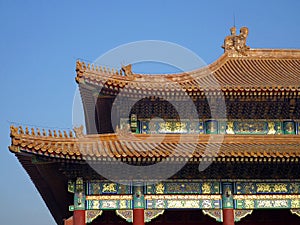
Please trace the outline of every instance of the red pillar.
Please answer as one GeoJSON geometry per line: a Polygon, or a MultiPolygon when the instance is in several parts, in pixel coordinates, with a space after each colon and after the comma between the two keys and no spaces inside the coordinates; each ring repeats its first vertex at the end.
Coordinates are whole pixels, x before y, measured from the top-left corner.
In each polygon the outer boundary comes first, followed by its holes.
{"type": "Polygon", "coordinates": [[[228,209],[223,209],[223,225],[234,225],[234,209],[230,209],[232,208],[228,209]]]}
{"type": "Polygon", "coordinates": [[[144,209],[142,208],[135,208],[137,209],[133,209],[133,225],[142,225],[146,224],[144,222],[144,209]]]}
{"type": "Polygon", "coordinates": [[[74,210],[73,215],[73,225],[86,225],[85,220],[85,210],[74,210]]]}
{"type": "Polygon", "coordinates": [[[73,216],[72,216],[69,218],[64,220],[64,225],[73,225],[73,216]]]}

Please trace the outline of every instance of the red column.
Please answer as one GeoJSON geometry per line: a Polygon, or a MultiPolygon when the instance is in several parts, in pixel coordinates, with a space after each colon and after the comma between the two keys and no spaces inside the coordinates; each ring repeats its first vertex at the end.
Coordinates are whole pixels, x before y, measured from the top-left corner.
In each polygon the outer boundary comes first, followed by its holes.
{"type": "Polygon", "coordinates": [[[86,225],[85,220],[85,210],[74,210],[73,215],[73,225],[86,225]]]}
{"type": "Polygon", "coordinates": [[[73,216],[72,216],[69,218],[64,220],[64,225],[73,225],[73,216]]]}
{"type": "Polygon", "coordinates": [[[144,209],[142,208],[135,208],[137,209],[133,209],[133,225],[142,225],[146,224],[144,222],[144,209]]]}
{"type": "Polygon", "coordinates": [[[234,225],[234,209],[223,209],[223,225],[234,225]]]}

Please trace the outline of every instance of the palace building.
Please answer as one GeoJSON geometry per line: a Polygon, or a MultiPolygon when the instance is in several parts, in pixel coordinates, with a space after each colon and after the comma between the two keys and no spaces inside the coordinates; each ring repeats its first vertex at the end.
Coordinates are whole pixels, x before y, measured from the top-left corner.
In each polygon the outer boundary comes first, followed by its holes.
{"type": "Polygon", "coordinates": [[[174,74],[146,75],[134,73],[130,65],[114,70],[80,61],[76,62],[76,81],[79,87],[84,111],[86,132],[82,125],[71,132],[11,126],[11,144],[8,148],[18,159],[41,195],[58,225],[74,225],[127,224],[142,225],[146,223],[166,225],[170,224],[201,225],[225,224],[258,225],[300,224],[300,49],[253,49],[247,46],[248,28],[242,27],[238,35],[234,26],[224,42],[224,54],[211,64],[193,71],[174,74]],[[194,110],[197,116],[192,116],[194,110]]]}

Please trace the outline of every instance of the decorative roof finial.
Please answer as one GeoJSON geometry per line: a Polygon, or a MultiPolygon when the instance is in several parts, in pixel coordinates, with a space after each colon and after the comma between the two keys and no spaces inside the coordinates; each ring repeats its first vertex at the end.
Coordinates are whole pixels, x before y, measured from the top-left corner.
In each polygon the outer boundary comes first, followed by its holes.
{"type": "Polygon", "coordinates": [[[129,64],[125,66],[122,66],[122,71],[126,74],[124,75],[128,76],[132,75],[132,66],[133,65],[129,64]]]}
{"type": "Polygon", "coordinates": [[[80,137],[84,136],[83,129],[84,131],[84,126],[82,125],[78,127],[74,127],[73,129],[75,133],[76,138],[82,138],[80,137]]]}
{"type": "Polygon", "coordinates": [[[238,36],[236,33],[236,27],[234,26],[231,28],[230,29],[231,35],[227,36],[224,41],[224,46],[223,44],[222,49],[223,47],[225,52],[230,52],[232,56],[245,56],[247,55],[246,51],[250,49],[250,47],[246,45],[246,40],[248,36],[249,31],[247,27],[243,27],[240,29],[240,33],[238,36]]]}

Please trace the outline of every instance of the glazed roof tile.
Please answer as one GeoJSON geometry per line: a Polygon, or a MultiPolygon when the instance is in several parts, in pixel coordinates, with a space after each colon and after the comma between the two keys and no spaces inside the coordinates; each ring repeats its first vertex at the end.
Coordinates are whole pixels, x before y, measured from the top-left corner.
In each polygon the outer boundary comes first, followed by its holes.
{"type": "Polygon", "coordinates": [[[109,159],[118,159],[125,160],[138,159],[143,160],[184,158],[186,159],[193,158],[196,160],[201,160],[201,158],[208,158],[212,161],[214,157],[219,158],[234,158],[242,161],[249,158],[255,159],[254,161],[261,159],[283,159],[300,158],[299,146],[300,140],[300,135],[211,135],[203,134],[199,135],[193,134],[130,134],[115,134],[83,135],[78,137],[70,136],[66,137],[60,136],[46,136],[29,133],[25,133],[14,127],[11,128],[12,145],[9,147],[12,152],[18,152],[57,158],[81,160],[88,159],[96,160],[109,159]]]}
{"type": "Polygon", "coordinates": [[[203,68],[193,71],[176,74],[158,74],[154,75],[138,74],[122,75],[110,72],[107,70],[104,71],[98,67],[92,66],[83,62],[77,61],[77,68],[76,66],[77,75],[76,80],[80,83],[84,82],[116,91],[121,90],[128,92],[137,93],[141,91],[173,92],[177,90],[197,91],[220,88],[223,90],[253,90],[257,91],[276,90],[274,91],[283,90],[300,90],[300,50],[272,49],[248,49],[245,55],[241,56],[230,55],[227,51],[217,60],[213,63],[203,68]]]}

